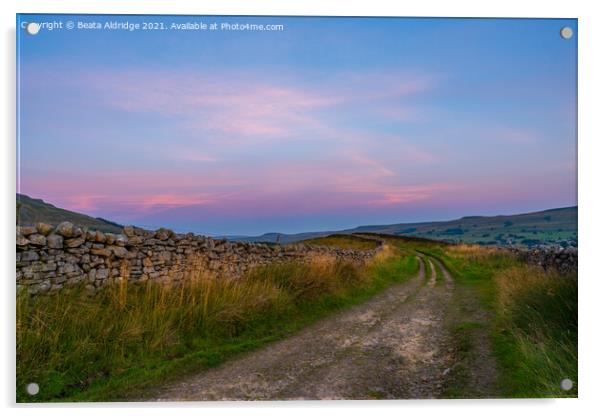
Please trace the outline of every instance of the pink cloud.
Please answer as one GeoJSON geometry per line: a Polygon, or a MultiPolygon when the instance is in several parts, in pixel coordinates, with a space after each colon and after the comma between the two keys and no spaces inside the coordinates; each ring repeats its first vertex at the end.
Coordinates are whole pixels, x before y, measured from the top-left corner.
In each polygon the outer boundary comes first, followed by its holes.
{"type": "Polygon", "coordinates": [[[220,77],[189,73],[165,73],[149,71],[109,72],[91,73],[74,80],[82,90],[92,92],[96,101],[119,111],[149,114],[169,121],[170,133],[177,137],[166,146],[141,145],[140,151],[164,161],[175,162],[155,168],[121,162],[105,166],[107,170],[74,176],[67,173],[30,175],[22,188],[33,195],[47,198],[66,208],[96,215],[116,213],[124,220],[190,207],[199,207],[217,213],[233,211],[245,216],[246,207],[257,206],[275,213],[280,209],[306,209],[314,211],[364,206],[395,205],[431,198],[434,193],[446,190],[442,184],[406,185],[407,180],[398,173],[400,166],[432,163],[439,158],[417,144],[397,135],[369,132],[353,126],[359,117],[374,118],[384,114],[399,115],[400,108],[409,115],[414,110],[409,102],[402,105],[395,100],[428,91],[437,83],[425,77],[405,80],[395,76],[357,75],[355,84],[347,78],[309,87],[298,81],[253,75],[220,77]],[[261,159],[263,149],[270,151],[270,140],[312,140],[317,154],[305,156],[300,162],[293,151],[264,163],[261,159]],[[200,162],[180,168],[176,161],[200,162]],[[248,156],[239,150],[244,146],[250,151],[248,156]],[[178,135],[185,136],[185,140],[177,141],[178,135]],[[231,155],[235,149],[239,152],[236,158],[231,155]]]}
{"type": "Polygon", "coordinates": [[[138,70],[82,74],[73,81],[79,83],[79,88],[91,90],[105,105],[123,111],[155,114],[159,117],[178,118],[177,123],[183,128],[201,133],[217,133],[222,136],[238,137],[283,138],[295,136],[302,132],[319,134],[329,130],[338,131],[342,126],[323,114],[324,109],[336,109],[341,115],[354,113],[363,109],[364,116],[370,116],[374,107],[393,118],[406,117],[419,111],[408,102],[401,107],[388,101],[431,91],[437,84],[438,79],[434,77],[385,73],[348,73],[323,81],[323,85],[278,77],[269,78],[265,75],[232,73],[215,75],[187,72],[142,71],[138,70]]]}
{"type": "Polygon", "coordinates": [[[383,176],[388,177],[395,176],[394,172],[385,166],[379,161],[375,159],[367,157],[367,156],[357,151],[350,151],[347,153],[350,160],[355,163],[362,167],[367,167],[376,172],[377,176],[383,176]]]}

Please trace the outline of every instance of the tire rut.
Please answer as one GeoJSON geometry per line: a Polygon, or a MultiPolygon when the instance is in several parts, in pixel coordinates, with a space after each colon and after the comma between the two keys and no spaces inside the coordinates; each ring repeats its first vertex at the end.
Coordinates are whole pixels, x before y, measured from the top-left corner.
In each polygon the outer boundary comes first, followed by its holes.
{"type": "Polygon", "coordinates": [[[419,255],[420,266],[417,275],[404,284],[396,285],[366,302],[336,315],[326,318],[290,337],[215,368],[168,385],[158,390],[151,400],[167,401],[196,400],[240,400],[389,399],[438,398],[443,390],[445,371],[453,362],[453,350],[444,321],[450,305],[454,287],[452,278],[442,264],[435,259],[419,255]],[[433,262],[442,270],[446,285],[435,285],[436,274],[433,262]],[[431,265],[430,281],[426,282],[425,261],[431,265]]]}

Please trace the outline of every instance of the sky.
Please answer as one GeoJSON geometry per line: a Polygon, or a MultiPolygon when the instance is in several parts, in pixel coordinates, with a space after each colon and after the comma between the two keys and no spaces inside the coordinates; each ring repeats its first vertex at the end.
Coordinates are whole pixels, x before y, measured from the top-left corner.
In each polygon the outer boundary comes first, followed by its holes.
{"type": "Polygon", "coordinates": [[[18,110],[17,191],[68,209],[126,224],[214,235],[254,235],[270,232],[298,232],[341,229],[363,225],[455,219],[462,216],[522,213],[577,204],[576,124],[576,86],[577,22],[573,19],[488,19],[148,16],[19,15],[18,22],[63,22],[63,29],[48,30],[44,26],[35,37],[20,29],[17,34],[18,110]],[[284,25],[282,31],[198,30],[65,30],[66,22],[157,22],[170,29],[172,23],[240,23],[284,25]],[[562,39],[559,30],[567,25],[574,30],[572,39],[562,39]]]}

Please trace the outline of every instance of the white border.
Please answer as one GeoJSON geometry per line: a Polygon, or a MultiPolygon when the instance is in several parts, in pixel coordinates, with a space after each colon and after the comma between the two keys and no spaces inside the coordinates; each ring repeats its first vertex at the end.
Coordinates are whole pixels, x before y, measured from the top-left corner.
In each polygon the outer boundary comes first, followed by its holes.
{"type": "Polygon", "coordinates": [[[14,407],[14,261],[15,135],[15,13],[90,13],[143,14],[188,14],[386,16],[562,17],[579,18],[579,163],[580,322],[579,375],[580,398],[569,400],[438,401],[372,402],[307,402],[182,404],[170,405],[111,405],[110,413],[129,414],[133,411],[151,415],[163,415],[172,408],[179,413],[231,414],[233,409],[259,415],[270,414],[344,413],[361,416],[372,409],[382,414],[418,413],[455,415],[484,414],[505,416],[509,413],[544,412],[548,415],[575,413],[592,413],[599,403],[601,339],[599,321],[600,314],[601,278],[596,262],[599,249],[598,240],[602,234],[601,173],[599,160],[601,156],[600,107],[602,66],[600,58],[602,23],[594,2],[508,0],[504,1],[446,0],[427,0],[403,2],[382,1],[320,0],[289,1],[283,0],[194,1],[188,0],[52,0],[4,0],[0,3],[3,34],[2,73],[2,125],[5,129],[2,144],[2,186],[0,254],[3,266],[2,289],[3,340],[0,344],[3,374],[0,383],[3,405],[9,407],[9,413],[42,411],[47,414],[106,414],[103,404],[87,405],[31,407],[14,407]]]}

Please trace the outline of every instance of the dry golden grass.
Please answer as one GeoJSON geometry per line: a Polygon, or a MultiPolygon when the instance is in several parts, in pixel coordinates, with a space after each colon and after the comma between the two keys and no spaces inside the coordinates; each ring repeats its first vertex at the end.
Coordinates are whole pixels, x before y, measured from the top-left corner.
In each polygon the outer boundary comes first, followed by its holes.
{"type": "Polygon", "coordinates": [[[59,292],[51,296],[30,297],[26,292],[17,297],[16,335],[17,349],[17,379],[19,387],[34,380],[44,387],[44,395],[39,399],[59,397],[66,392],[86,389],[89,384],[137,363],[161,357],[178,355],[206,342],[226,342],[268,322],[278,323],[301,305],[315,303],[319,306],[322,299],[345,299],[346,293],[372,281],[366,268],[325,256],[318,256],[307,262],[277,263],[251,270],[245,278],[234,279],[218,278],[199,272],[177,285],[148,282],[134,283],[128,280],[126,274],[91,298],[83,286],[59,292]]]}
{"type": "Polygon", "coordinates": [[[494,277],[498,295],[498,303],[502,310],[506,312],[516,304],[516,299],[523,297],[531,291],[539,291],[548,292],[549,288],[553,287],[555,282],[560,278],[556,272],[552,271],[545,271],[541,268],[536,266],[522,265],[524,266],[510,268],[499,272],[494,277]]]}
{"type": "Polygon", "coordinates": [[[372,264],[381,262],[392,257],[396,254],[400,254],[400,250],[390,245],[385,243],[381,247],[371,259],[370,262],[372,264]]]}
{"type": "Polygon", "coordinates": [[[374,249],[378,247],[378,242],[352,235],[331,235],[322,237],[301,241],[301,243],[312,245],[332,246],[345,249],[366,250],[374,249]]]}
{"type": "Polygon", "coordinates": [[[453,257],[462,258],[472,260],[477,260],[486,258],[490,257],[494,255],[499,255],[504,252],[496,248],[467,244],[460,244],[458,245],[451,245],[446,248],[446,252],[453,257]]]}

